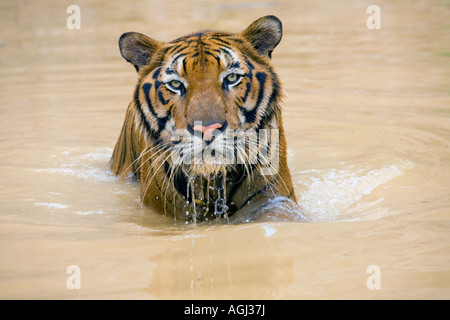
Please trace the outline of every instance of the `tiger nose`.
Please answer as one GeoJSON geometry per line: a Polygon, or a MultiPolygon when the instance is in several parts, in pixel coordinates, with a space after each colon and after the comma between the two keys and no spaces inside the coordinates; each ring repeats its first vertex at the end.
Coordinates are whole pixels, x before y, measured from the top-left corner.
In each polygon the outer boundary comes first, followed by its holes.
{"type": "Polygon", "coordinates": [[[215,130],[218,130],[223,133],[227,126],[227,122],[226,122],[222,124],[217,122],[208,125],[204,125],[201,121],[196,121],[195,120],[193,128],[189,125],[188,124],[188,129],[191,134],[195,135],[196,133],[197,132],[202,134],[203,141],[207,141],[211,142],[214,138],[213,134],[215,130]]]}

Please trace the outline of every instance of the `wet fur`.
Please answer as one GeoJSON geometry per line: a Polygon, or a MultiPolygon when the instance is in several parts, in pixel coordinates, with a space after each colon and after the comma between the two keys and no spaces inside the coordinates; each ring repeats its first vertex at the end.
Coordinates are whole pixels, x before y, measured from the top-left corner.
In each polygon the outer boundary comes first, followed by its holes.
{"type": "Polygon", "coordinates": [[[225,196],[230,216],[250,203],[281,196],[296,201],[286,157],[286,144],[280,106],[282,95],[281,84],[270,63],[270,55],[281,38],[281,24],[277,18],[268,15],[256,21],[240,34],[207,31],[189,35],[167,43],[157,42],[139,33],[125,33],[118,43],[124,58],[135,66],[139,77],[133,98],[127,109],[124,123],[111,159],[111,170],[124,179],[133,176],[141,182],[141,199],[145,205],[160,213],[173,215],[177,218],[192,219],[195,201],[208,198],[208,206],[213,212],[213,204],[219,195],[214,185],[221,184],[226,192],[225,196]],[[170,142],[170,135],[176,129],[184,129],[197,119],[207,122],[226,121],[230,129],[270,129],[276,127],[279,131],[279,162],[278,171],[270,176],[261,174],[260,165],[194,166],[177,166],[169,156],[175,145],[170,142]],[[244,81],[231,89],[215,81],[213,75],[216,69],[222,72],[229,70],[235,58],[234,51],[239,54],[240,69],[246,72],[244,81]],[[176,71],[189,80],[185,92],[175,95],[164,86],[163,80],[172,75],[176,71]],[[181,58],[180,62],[170,66],[171,62],[181,58]]]}

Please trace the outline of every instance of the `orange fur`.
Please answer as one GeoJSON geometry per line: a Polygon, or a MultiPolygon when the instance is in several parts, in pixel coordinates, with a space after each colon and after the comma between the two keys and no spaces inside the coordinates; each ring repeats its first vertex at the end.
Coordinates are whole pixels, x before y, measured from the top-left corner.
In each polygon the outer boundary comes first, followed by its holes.
{"type": "Polygon", "coordinates": [[[213,216],[217,200],[226,200],[229,216],[245,206],[248,202],[280,196],[296,200],[286,157],[286,143],[282,120],[280,103],[283,95],[279,79],[270,63],[270,54],[281,39],[281,22],[273,16],[267,16],[256,21],[241,33],[235,34],[220,32],[206,31],[186,36],[168,43],[158,42],[144,35],[132,32],[123,34],[118,43],[123,57],[135,66],[139,76],[134,96],[127,110],[124,124],[111,159],[111,168],[114,173],[123,177],[133,175],[141,181],[141,198],[144,204],[158,212],[173,215],[178,218],[199,219],[213,216]],[[249,162],[249,149],[259,153],[266,147],[256,140],[249,146],[238,149],[235,145],[227,149],[239,155],[232,164],[220,160],[216,164],[213,156],[203,159],[201,164],[187,161],[186,148],[179,154],[183,161],[175,160],[174,151],[177,147],[173,134],[183,129],[181,146],[188,146],[196,141],[194,128],[197,120],[222,130],[217,131],[213,141],[201,141],[202,151],[207,152],[213,146],[226,148],[226,128],[234,133],[241,131],[278,130],[279,138],[266,145],[271,155],[278,149],[277,170],[271,174],[262,174],[263,163],[237,163],[238,157],[249,162]]]}

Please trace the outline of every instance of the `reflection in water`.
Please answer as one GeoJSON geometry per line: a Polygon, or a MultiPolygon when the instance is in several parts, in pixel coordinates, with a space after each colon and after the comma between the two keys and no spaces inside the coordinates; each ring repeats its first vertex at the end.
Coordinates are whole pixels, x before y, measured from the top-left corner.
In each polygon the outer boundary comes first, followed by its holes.
{"type": "Polygon", "coordinates": [[[213,299],[280,299],[289,284],[293,282],[293,261],[288,257],[281,259],[277,256],[277,250],[268,239],[276,233],[276,226],[266,226],[252,225],[244,227],[240,227],[229,233],[227,227],[209,230],[204,234],[192,232],[179,237],[172,237],[172,246],[161,254],[150,259],[156,266],[150,283],[147,292],[161,299],[174,298],[213,299]],[[211,237],[206,234],[212,232],[211,237]]]}
{"type": "Polygon", "coordinates": [[[450,34],[447,26],[450,7],[444,1],[381,2],[381,30],[366,29],[367,8],[373,1],[348,0],[344,2],[304,0],[227,2],[202,0],[180,1],[147,0],[128,2],[79,0],[81,29],[67,30],[67,3],[46,0],[30,2],[8,0],[0,2],[0,167],[2,174],[0,189],[0,298],[266,298],[369,298],[449,298],[448,249],[450,158],[448,67],[450,34]],[[283,39],[273,54],[273,63],[286,90],[283,119],[289,151],[288,158],[300,207],[277,199],[267,205],[259,220],[248,223],[248,216],[235,217],[235,223],[186,224],[153,213],[140,205],[138,183],[120,181],[108,171],[108,163],[136,78],[134,70],[121,58],[116,41],[126,31],[142,32],[164,42],[199,29],[239,31],[259,17],[273,13],[283,21],[283,39]],[[70,265],[79,265],[82,276],[81,290],[68,290],[66,268],[70,265]],[[367,288],[367,266],[379,265],[383,282],[380,291],[367,288]]]}

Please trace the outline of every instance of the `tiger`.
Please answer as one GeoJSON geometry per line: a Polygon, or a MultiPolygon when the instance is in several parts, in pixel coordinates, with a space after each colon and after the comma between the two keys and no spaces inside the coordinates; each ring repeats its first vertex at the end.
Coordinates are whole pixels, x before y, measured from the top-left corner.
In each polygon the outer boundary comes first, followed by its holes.
{"type": "Polygon", "coordinates": [[[127,109],[121,132],[114,148],[110,162],[112,172],[119,177],[135,179],[140,182],[140,197],[142,205],[158,213],[188,222],[195,222],[232,217],[235,213],[252,208],[256,213],[261,205],[278,196],[297,203],[290,172],[287,163],[287,148],[281,113],[281,104],[285,96],[278,76],[271,64],[272,52],[282,39],[282,23],[276,16],[269,15],[256,20],[241,33],[234,33],[206,30],[186,35],[169,42],[160,42],[138,32],[126,32],[119,37],[119,47],[122,57],[134,66],[138,75],[138,81],[127,109]]]}

